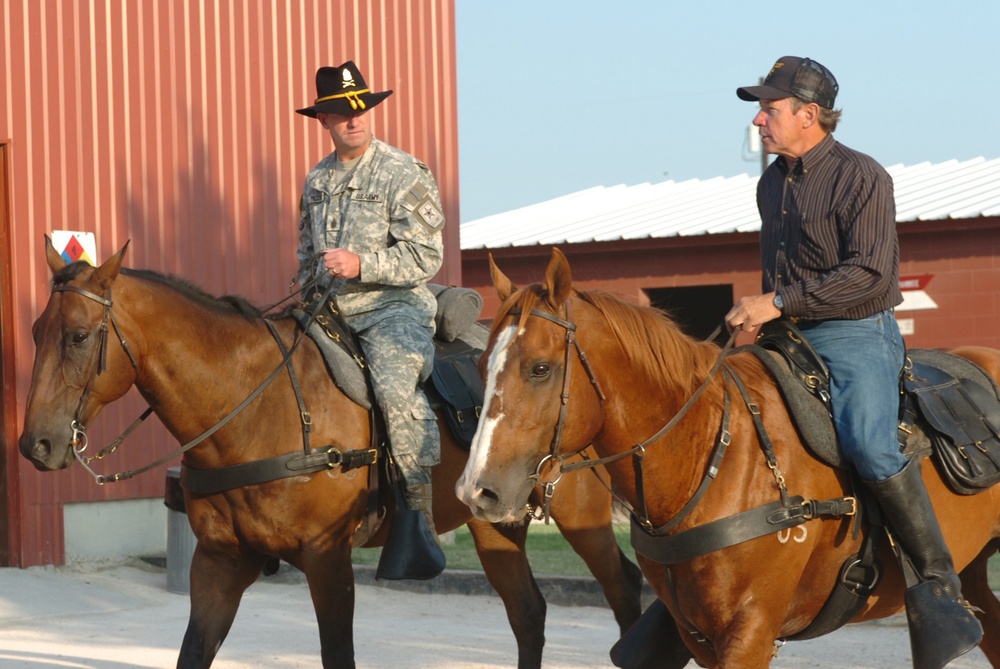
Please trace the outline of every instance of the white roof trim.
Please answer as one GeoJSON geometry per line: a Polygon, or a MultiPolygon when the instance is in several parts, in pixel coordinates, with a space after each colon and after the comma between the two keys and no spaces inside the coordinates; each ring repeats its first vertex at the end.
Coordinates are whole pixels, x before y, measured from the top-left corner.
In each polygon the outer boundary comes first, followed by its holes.
{"type": "MultiPolygon", "coordinates": [[[[756,231],[760,225],[755,199],[757,177],[744,174],[733,177],[718,177],[710,179],[593,187],[533,205],[467,222],[461,225],[461,247],[465,249],[564,244],[756,231]]],[[[886,168],[894,181],[898,222],[1000,216],[1000,160],[980,157],[965,161],[952,160],[937,164],[897,165],[886,168]]]]}

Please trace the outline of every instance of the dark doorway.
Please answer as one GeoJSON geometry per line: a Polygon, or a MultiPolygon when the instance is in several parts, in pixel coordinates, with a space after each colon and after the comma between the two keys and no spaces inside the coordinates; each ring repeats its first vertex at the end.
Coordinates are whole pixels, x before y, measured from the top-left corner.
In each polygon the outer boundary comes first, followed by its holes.
{"type": "Polygon", "coordinates": [[[652,306],[667,311],[685,333],[697,339],[707,339],[721,323],[724,316],[733,305],[732,285],[717,285],[645,289],[652,306]]]}

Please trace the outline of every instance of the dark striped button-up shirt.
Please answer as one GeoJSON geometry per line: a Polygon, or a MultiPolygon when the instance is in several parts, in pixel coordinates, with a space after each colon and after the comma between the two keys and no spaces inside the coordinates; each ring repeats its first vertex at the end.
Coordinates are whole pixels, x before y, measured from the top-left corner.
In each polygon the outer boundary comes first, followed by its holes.
{"type": "Polygon", "coordinates": [[[896,306],[902,301],[899,285],[899,254],[892,178],[873,158],[845,147],[828,134],[818,145],[802,156],[789,168],[784,158],[779,156],[765,171],[758,183],[757,201],[762,223],[760,242],[763,273],[762,286],[765,293],[776,289],[784,301],[783,315],[809,320],[860,319],[896,306]]]}

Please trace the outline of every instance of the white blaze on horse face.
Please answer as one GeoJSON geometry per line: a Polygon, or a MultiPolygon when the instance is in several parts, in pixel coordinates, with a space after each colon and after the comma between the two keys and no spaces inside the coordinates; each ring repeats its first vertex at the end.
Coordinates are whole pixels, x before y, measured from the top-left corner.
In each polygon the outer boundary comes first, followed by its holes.
{"type": "Polygon", "coordinates": [[[509,346],[516,334],[517,326],[512,325],[498,333],[488,364],[484,400],[480,421],[470,452],[470,456],[463,476],[460,482],[466,487],[477,481],[488,460],[493,437],[498,426],[504,417],[502,410],[502,392],[497,390],[497,378],[504,370],[509,360],[509,346]],[[501,409],[494,416],[492,410],[495,400],[501,409]]]}

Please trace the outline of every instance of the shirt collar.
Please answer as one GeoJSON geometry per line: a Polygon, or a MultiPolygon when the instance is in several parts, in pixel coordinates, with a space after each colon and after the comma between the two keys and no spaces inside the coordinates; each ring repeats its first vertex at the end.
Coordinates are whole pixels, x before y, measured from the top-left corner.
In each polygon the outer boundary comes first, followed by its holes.
{"type": "Polygon", "coordinates": [[[778,165],[783,174],[787,175],[790,172],[796,175],[804,174],[809,172],[825,159],[833,149],[836,143],[832,134],[828,133],[819,143],[803,155],[798,158],[793,164],[792,168],[789,168],[787,162],[783,159],[775,161],[778,165]]]}

